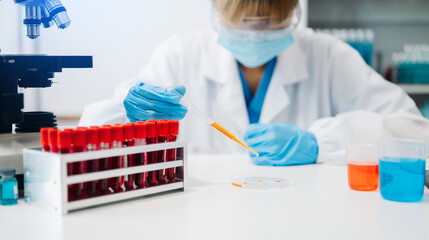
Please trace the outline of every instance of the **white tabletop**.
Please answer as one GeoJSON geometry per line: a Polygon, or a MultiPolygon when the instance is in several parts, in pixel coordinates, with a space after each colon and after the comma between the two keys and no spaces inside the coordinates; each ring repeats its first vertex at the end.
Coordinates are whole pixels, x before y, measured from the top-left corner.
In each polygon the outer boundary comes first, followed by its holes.
{"type": "Polygon", "coordinates": [[[361,192],[353,191],[348,188],[346,166],[316,164],[304,166],[284,167],[261,167],[252,165],[249,158],[244,156],[191,155],[188,163],[189,171],[187,191],[148,197],[75,212],[62,217],[50,214],[29,206],[21,200],[17,206],[0,206],[0,239],[166,239],[170,240],[183,239],[342,239],[429,239],[429,193],[426,189],[424,200],[419,203],[400,203],[383,200],[378,192],[361,192]],[[294,179],[295,186],[281,190],[244,190],[231,185],[230,178],[235,176],[273,176],[294,179]]]}

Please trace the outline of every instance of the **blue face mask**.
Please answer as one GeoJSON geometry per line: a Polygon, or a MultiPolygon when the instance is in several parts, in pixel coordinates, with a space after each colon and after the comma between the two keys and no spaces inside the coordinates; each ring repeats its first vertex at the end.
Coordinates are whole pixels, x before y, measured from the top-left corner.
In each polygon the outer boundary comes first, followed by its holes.
{"type": "MultiPolygon", "coordinates": [[[[273,40],[263,40],[258,41],[246,40],[234,40],[222,37],[221,33],[218,40],[218,43],[229,51],[230,51],[238,62],[247,67],[252,68],[258,67],[264,65],[283,51],[295,43],[294,37],[290,34],[285,37],[279,39],[273,40]]],[[[284,30],[271,30],[263,32],[266,34],[268,39],[269,39],[270,35],[271,34],[275,35],[284,30]]],[[[232,32],[241,30],[235,30],[230,29],[226,30],[232,32]]]]}

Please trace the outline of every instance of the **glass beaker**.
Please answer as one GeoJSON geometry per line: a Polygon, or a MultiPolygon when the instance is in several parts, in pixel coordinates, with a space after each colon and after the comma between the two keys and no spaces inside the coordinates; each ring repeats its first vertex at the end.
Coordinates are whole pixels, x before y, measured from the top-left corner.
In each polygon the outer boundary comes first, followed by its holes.
{"type": "Polygon", "coordinates": [[[402,202],[417,202],[422,200],[424,192],[425,171],[427,147],[427,143],[419,141],[400,139],[392,139],[390,140],[384,140],[379,142],[379,159],[380,181],[380,191],[383,198],[388,200],[402,202]]]}
{"type": "Polygon", "coordinates": [[[378,155],[378,150],[376,145],[364,144],[356,144],[358,145],[349,146],[347,149],[347,158],[348,180],[349,187],[353,190],[362,191],[373,191],[377,189],[379,184],[378,155]]]}

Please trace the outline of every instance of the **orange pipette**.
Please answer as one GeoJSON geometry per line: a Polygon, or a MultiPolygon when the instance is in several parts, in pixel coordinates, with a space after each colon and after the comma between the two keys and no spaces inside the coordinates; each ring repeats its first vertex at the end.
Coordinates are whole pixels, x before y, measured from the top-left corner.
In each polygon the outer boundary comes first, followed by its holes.
{"type": "MultiPolygon", "coordinates": [[[[184,97],[183,97],[181,101],[190,110],[198,116],[203,119],[209,124],[222,133],[226,136],[238,143],[242,146],[250,151],[257,156],[259,156],[259,153],[258,153],[252,149],[242,141],[240,140],[234,135],[218,123],[213,120],[204,113],[199,109],[197,108],[192,104],[184,97]]],[[[173,88],[168,88],[167,91],[172,91],[183,96],[183,95],[178,92],[173,88]]]]}
{"type": "Polygon", "coordinates": [[[236,136],[231,133],[226,129],[216,122],[214,122],[210,124],[212,126],[219,131],[231,139],[235,141],[253,153],[257,156],[259,156],[259,153],[258,153],[252,149],[247,145],[236,137],[236,136]]]}

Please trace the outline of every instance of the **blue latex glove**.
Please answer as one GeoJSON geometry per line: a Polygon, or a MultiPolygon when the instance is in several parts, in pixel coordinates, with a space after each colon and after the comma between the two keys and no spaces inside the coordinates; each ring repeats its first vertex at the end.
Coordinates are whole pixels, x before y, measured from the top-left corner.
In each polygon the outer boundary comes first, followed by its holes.
{"type": "Polygon", "coordinates": [[[186,92],[185,86],[178,86],[172,87],[175,91],[143,83],[139,83],[130,89],[124,101],[124,104],[127,116],[131,122],[166,119],[169,120],[179,120],[184,118],[187,112],[187,108],[179,103],[186,92]],[[181,95],[177,94],[176,92],[180,93],[181,95]]]}
{"type": "Polygon", "coordinates": [[[251,155],[253,162],[258,165],[284,166],[293,165],[312,164],[317,160],[319,148],[315,136],[309,132],[301,130],[293,124],[283,123],[272,123],[268,124],[250,124],[244,137],[245,142],[253,149],[261,155],[258,157],[252,154],[251,155]]]}

